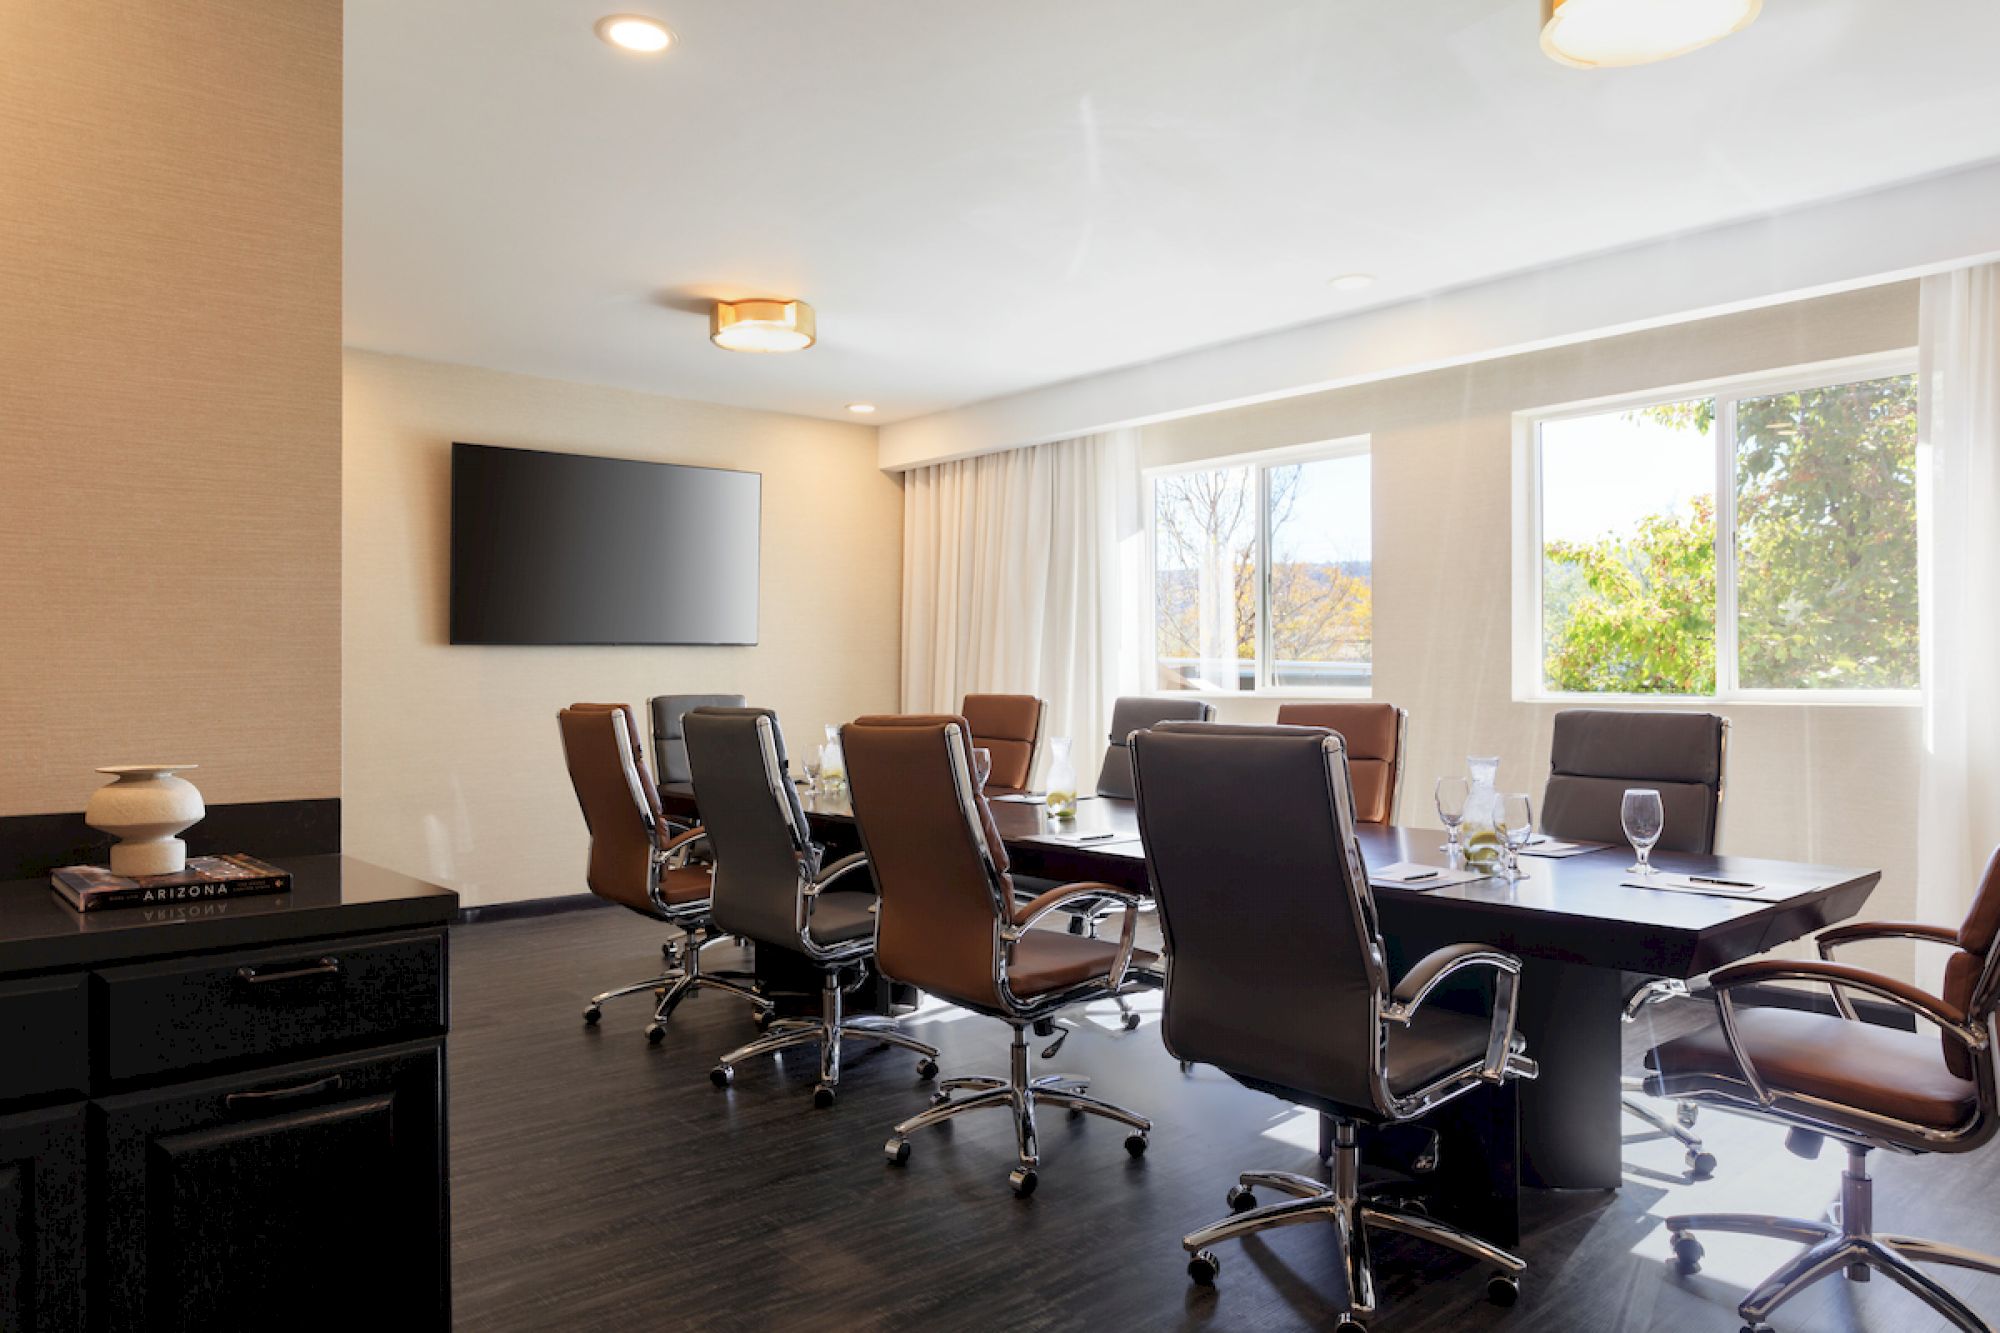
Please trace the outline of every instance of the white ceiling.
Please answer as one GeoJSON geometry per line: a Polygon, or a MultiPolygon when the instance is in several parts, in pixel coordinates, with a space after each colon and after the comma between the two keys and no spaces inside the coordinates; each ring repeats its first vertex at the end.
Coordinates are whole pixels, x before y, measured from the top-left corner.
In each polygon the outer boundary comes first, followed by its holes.
{"type": "Polygon", "coordinates": [[[1678,62],[1592,74],[1556,67],[1536,47],[1536,0],[1005,0],[346,0],[345,337],[351,346],[838,419],[850,400],[878,402],[883,423],[1687,230],[2000,157],[2000,6],[1987,0],[1769,0],[1746,33],[1678,62]],[[798,355],[727,354],[709,344],[701,297],[795,295],[816,305],[821,343],[798,355]],[[600,43],[590,25],[617,10],[654,13],[681,36],[667,56],[638,59],[600,43]],[[1359,269],[1382,279],[1364,293],[1334,293],[1326,279],[1359,269]]]}

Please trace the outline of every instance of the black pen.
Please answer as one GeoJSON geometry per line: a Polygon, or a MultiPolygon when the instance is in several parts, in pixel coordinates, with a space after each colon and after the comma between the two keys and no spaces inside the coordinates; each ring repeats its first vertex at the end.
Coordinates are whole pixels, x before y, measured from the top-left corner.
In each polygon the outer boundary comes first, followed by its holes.
{"type": "Polygon", "coordinates": [[[1409,883],[1436,877],[1440,873],[1438,870],[1432,869],[1419,874],[1406,875],[1396,882],[1402,883],[1409,883]]]}
{"type": "Polygon", "coordinates": [[[1693,875],[1688,875],[1689,882],[1728,887],[1755,888],[1760,886],[1753,882],[1731,880],[1693,875]]]}

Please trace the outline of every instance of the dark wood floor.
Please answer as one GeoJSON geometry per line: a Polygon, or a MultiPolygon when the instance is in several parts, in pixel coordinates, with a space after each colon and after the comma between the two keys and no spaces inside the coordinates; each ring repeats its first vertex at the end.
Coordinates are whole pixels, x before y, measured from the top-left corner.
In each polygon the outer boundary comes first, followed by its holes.
{"type": "MultiPolygon", "coordinates": [[[[891,1124],[926,1104],[911,1056],[882,1049],[851,1060],[836,1108],[812,1110],[813,1053],[741,1068],[730,1091],[712,1088],[706,1073],[721,1051],[755,1034],[746,1005],[714,992],[684,1004],[659,1048],[644,1042],[645,999],[612,1001],[598,1030],[579,1022],[588,994],[657,972],[662,931],[621,910],[590,911],[465,926],[456,931],[452,1098],[456,1317],[465,1329],[1156,1329],[1235,1330],[1327,1327],[1337,1280],[1319,1228],[1298,1227],[1225,1247],[1219,1286],[1204,1291],[1186,1281],[1180,1234],[1223,1213],[1223,1192],[1243,1168],[1316,1169],[1312,1120],[1203,1068],[1183,1077],[1149,1023],[1126,1034],[1092,1011],[1049,1069],[1091,1075],[1095,1091],[1154,1118],[1151,1152],[1131,1161],[1113,1124],[1045,1117],[1040,1192],[1021,1202],[1007,1190],[1012,1135],[1004,1112],[977,1115],[919,1136],[907,1168],[887,1167],[880,1150],[891,1124]]],[[[1647,1333],[1736,1330],[1734,1302],[1793,1247],[1713,1236],[1704,1274],[1683,1281],[1667,1271],[1663,1215],[1694,1208],[1817,1215],[1836,1194],[1840,1153],[1807,1163],[1784,1152],[1782,1130],[1750,1120],[1710,1114],[1703,1125],[1722,1164],[1715,1181],[1685,1184],[1676,1147],[1629,1122],[1626,1186],[1615,1194],[1531,1195],[1523,1216],[1530,1269],[1520,1306],[1505,1312],[1483,1303],[1481,1275],[1421,1247],[1385,1241],[1376,1250],[1384,1303],[1374,1333],[1489,1329],[1647,1333]]],[[[1879,1226],[2000,1252],[2000,1149],[1976,1156],[1877,1161],[1879,1226]]],[[[1897,1287],[1827,1283],[1780,1311],[1779,1329],[1902,1332],[1946,1327],[1897,1287]]],[[[928,1005],[909,1025],[941,1048],[946,1073],[1005,1073],[1006,1028],[991,1021],[928,1005]]],[[[2000,1316],[2000,1279],[1941,1269],[1941,1277],[1989,1316],[2000,1316]]]]}

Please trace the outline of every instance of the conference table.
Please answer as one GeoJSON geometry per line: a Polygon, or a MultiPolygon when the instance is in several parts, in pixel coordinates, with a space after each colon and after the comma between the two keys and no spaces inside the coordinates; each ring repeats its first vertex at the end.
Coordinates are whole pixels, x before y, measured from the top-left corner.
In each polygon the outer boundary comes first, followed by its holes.
{"type": "MultiPolygon", "coordinates": [[[[1567,858],[1522,856],[1523,879],[1492,878],[1430,889],[1376,886],[1373,891],[1393,969],[1399,971],[1439,946],[1460,941],[1487,944],[1525,958],[1519,1001],[1519,1028],[1541,1075],[1520,1087],[1521,1159],[1525,1183],[1548,1187],[1615,1188],[1621,1180],[1621,1030],[1626,996],[1644,978],[1692,979],[1733,962],[1748,959],[1855,915],[1879,881],[1879,872],[1729,855],[1654,854],[1659,869],[1762,883],[1783,900],[1759,901],[1624,886],[1633,851],[1618,845],[1567,858]]],[[[1093,880],[1144,893],[1150,890],[1135,806],[1131,801],[1093,797],[1080,802],[1074,820],[1052,821],[1044,805],[998,798],[990,806],[1015,873],[1066,882],[1093,880]],[[1095,842],[1051,841],[1095,835],[1095,842]]],[[[1442,831],[1361,824],[1356,833],[1366,864],[1378,867],[1401,861],[1446,867],[1442,831]]],[[[846,796],[821,793],[802,798],[817,832],[851,844],[854,818],[846,796]]]]}

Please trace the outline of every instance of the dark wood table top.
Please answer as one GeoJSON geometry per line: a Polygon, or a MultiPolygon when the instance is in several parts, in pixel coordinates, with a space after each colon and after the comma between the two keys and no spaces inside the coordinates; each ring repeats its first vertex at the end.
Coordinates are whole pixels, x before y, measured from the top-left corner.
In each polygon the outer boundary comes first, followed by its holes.
{"type": "Polygon", "coordinates": [[[294,877],[290,892],[152,907],[106,909],[78,914],[53,892],[46,878],[0,882],[0,973],[15,974],[69,969],[155,956],[284,942],[320,936],[445,924],[455,917],[458,895],[448,889],[344,855],[325,854],[276,858],[294,877]]]}
{"type": "MultiPolygon", "coordinates": [[[[1780,902],[1756,902],[1622,886],[1632,849],[1621,846],[1563,859],[1523,857],[1526,878],[1512,882],[1494,878],[1430,889],[1376,887],[1373,891],[1386,933],[1429,944],[1463,941],[1484,943],[1526,956],[1653,975],[1692,978],[1855,916],[1878,882],[1880,872],[1747,857],[1656,853],[1652,862],[1661,869],[1801,887],[1801,892],[1780,902]]],[[[995,799],[990,807],[1016,872],[1065,881],[1096,880],[1143,892],[1149,889],[1135,806],[1129,801],[1094,797],[1080,802],[1075,820],[1052,822],[1043,806],[995,799]],[[1061,845],[1043,840],[1051,833],[1110,835],[1100,843],[1061,845]]],[[[1377,866],[1404,861],[1443,867],[1442,831],[1362,825],[1357,836],[1365,861],[1377,866]]],[[[853,824],[847,799],[822,795],[803,798],[810,818],[831,830],[853,824]]]]}

